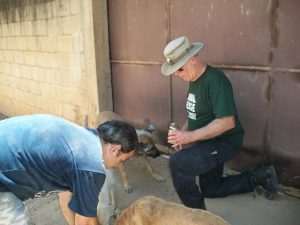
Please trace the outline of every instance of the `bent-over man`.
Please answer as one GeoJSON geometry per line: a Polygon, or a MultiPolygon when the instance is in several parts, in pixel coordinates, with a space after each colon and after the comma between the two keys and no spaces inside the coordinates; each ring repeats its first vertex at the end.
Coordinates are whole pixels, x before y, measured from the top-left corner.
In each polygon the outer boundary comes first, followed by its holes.
{"type": "Polygon", "coordinates": [[[11,118],[0,121],[0,224],[27,224],[26,210],[23,201],[30,198],[39,197],[55,192],[59,192],[60,203],[63,214],[68,224],[98,224],[96,216],[98,197],[105,179],[106,168],[116,167],[121,162],[131,157],[138,142],[135,128],[125,122],[117,121],[109,121],[100,125],[96,130],[81,127],[66,120],[52,115],[29,115],[11,118]]]}

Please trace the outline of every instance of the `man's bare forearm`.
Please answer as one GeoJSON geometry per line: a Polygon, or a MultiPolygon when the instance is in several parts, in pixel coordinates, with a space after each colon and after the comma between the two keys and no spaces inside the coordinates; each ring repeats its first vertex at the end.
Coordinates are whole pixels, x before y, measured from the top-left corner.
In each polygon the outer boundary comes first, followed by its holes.
{"type": "Polygon", "coordinates": [[[216,137],[229,130],[235,127],[235,120],[234,116],[228,116],[230,117],[225,117],[219,118],[214,120],[206,126],[204,127],[193,131],[192,136],[191,142],[194,142],[200,140],[205,140],[210,139],[216,137]]]}
{"type": "Polygon", "coordinates": [[[74,225],[75,223],[75,214],[68,206],[69,203],[72,197],[72,193],[68,191],[64,192],[62,192],[58,194],[60,203],[61,210],[65,219],[68,224],[69,225],[74,225]]]}

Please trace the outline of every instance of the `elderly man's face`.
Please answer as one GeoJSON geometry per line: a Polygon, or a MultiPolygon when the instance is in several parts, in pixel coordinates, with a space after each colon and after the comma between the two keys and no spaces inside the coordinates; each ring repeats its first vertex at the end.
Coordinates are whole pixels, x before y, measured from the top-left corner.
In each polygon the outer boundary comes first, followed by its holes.
{"type": "Polygon", "coordinates": [[[175,76],[180,77],[182,80],[187,81],[193,81],[196,75],[193,61],[194,59],[194,57],[193,56],[190,60],[179,69],[175,72],[175,76]]]}

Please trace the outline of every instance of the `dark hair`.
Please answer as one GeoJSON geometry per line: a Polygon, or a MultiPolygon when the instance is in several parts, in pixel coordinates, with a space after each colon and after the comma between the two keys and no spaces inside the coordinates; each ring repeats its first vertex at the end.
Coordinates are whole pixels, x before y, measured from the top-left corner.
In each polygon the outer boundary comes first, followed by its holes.
{"type": "Polygon", "coordinates": [[[112,120],[101,124],[98,126],[97,130],[100,136],[100,137],[102,141],[103,139],[104,143],[116,144],[120,144],[121,146],[121,151],[125,153],[129,152],[132,150],[134,150],[138,143],[138,138],[134,127],[131,125],[125,122],[117,120],[112,120]]]}

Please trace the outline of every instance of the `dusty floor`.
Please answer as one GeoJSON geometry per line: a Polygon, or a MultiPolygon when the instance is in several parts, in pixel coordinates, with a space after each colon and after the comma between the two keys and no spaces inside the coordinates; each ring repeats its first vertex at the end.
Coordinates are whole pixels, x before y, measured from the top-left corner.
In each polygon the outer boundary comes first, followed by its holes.
{"type": "MultiPolygon", "coordinates": [[[[206,203],[209,210],[222,217],[233,225],[255,225],[259,224],[268,225],[277,225],[281,224],[290,225],[294,225],[299,224],[300,206],[300,199],[281,194],[276,201],[269,201],[255,193],[232,196],[225,198],[211,199],[207,199],[206,203]]],[[[129,181],[134,188],[134,192],[129,194],[124,192],[119,183],[118,192],[119,208],[123,209],[135,200],[145,195],[153,195],[158,196],[170,201],[176,202],[180,202],[173,188],[170,177],[166,159],[160,157],[156,159],[150,159],[153,165],[167,180],[163,183],[159,183],[153,180],[148,174],[140,160],[134,159],[127,161],[125,166],[129,176],[129,181]]],[[[31,221],[30,224],[43,225],[61,225],[66,224],[63,219],[59,209],[57,197],[55,194],[48,197],[37,199],[27,201],[31,221]]]]}

